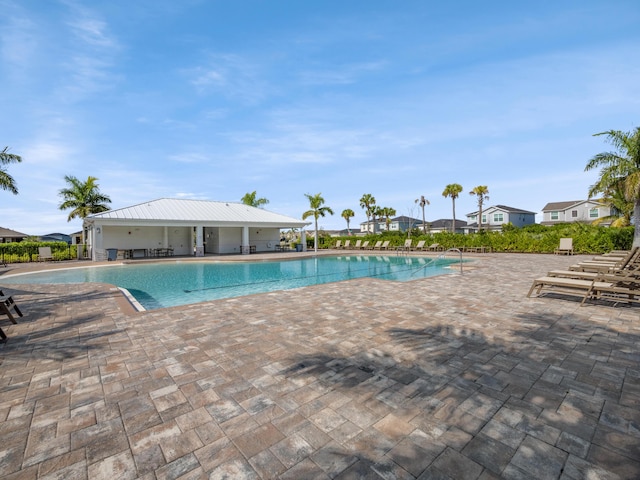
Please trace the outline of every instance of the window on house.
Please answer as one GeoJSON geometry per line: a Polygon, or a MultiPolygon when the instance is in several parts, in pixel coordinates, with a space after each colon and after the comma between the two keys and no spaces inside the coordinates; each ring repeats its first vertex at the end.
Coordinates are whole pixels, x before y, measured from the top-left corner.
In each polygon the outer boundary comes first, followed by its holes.
{"type": "Polygon", "coordinates": [[[559,212],[557,211],[552,211],[551,213],[550,211],[550,216],[551,220],[558,220],[559,218],[559,212]]]}
{"type": "Polygon", "coordinates": [[[496,222],[503,222],[503,213],[494,213],[493,217],[493,221],[496,222]]]}
{"type": "Polygon", "coordinates": [[[598,213],[598,208],[591,208],[589,214],[590,218],[598,218],[599,214],[598,213]]]}
{"type": "Polygon", "coordinates": [[[483,214],[482,217],[482,223],[486,223],[487,222],[487,218],[485,214],[483,214]]]}
{"type": "Polygon", "coordinates": [[[577,218],[578,216],[578,211],[576,210],[572,210],[571,213],[572,218],[577,218]]]}

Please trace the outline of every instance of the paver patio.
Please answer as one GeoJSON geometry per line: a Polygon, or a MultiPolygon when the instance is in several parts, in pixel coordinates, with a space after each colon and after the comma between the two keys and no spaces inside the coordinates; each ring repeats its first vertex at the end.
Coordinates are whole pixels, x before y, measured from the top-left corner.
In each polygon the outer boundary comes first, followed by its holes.
{"type": "Polygon", "coordinates": [[[398,283],[365,279],[145,312],[134,312],[110,285],[2,285],[4,292],[12,294],[26,315],[15,326],[0,318],[0,323],[10,339],[0,346],[0,479],[173,479],[177,478],[288,479],[640,479],[640,309],[591,303],[581,308],[575,299],[555,297],[525,298],[534,277],[575,262],[579,257],[515,254],[484,254],[461,274],[398,283]]]}

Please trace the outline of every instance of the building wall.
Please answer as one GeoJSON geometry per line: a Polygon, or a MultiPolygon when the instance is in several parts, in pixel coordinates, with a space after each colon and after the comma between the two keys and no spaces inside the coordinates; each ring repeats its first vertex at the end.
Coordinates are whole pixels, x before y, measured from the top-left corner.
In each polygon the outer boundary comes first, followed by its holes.
{"type": "MultiPolygon", "coordinates": [[[[242,237],[243,231],[243,227],[233,227],[229,228],[217,228],[211,230],[217,230],[217,246],[209,253],[226,254],[237,254],[241,253],[242,237]]],[[[280,244],[280,229],[276,228],[263,228],[249,227],[249,246],[256,246],[256,252],[275,251],[275,246],[280,244]]]]}
{"type": "Polygon", "coordinates": [[[592,222],[598,218],[605,217],[610,215],[610,208],[595,202],[586,202],[572,207],[566,210],[552,211],[543,211],[543,222],[557,223],[572,222],[592,222]],[[598,215],[596,216],[591,216],[591,209],[597,209],[598,215]],[[557,212],[557,218],[554,217],[554,212],[557,212]]]}
{"type": "Polygon", "coordinates": [[[191,228],[185,227],[141,226],[137,227],[115,226],[103,226],[101,230],[101,234],[96,235],[96,248],[101,249],[108,249],[113,248],[121,250],[144,249],[148,251],[159,248],[173,248],[174,255],[189,255],[193,254],[191,235],[192,235],[191,228]]]}

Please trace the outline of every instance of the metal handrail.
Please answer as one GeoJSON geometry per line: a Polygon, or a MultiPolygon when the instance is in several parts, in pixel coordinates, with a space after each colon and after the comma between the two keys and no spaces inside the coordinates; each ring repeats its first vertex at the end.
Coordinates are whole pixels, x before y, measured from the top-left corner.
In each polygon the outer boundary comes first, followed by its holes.
{"type": "Polygon", "coordinates": [[[447,253],[451,251],[455,251],[459,253],[460,255],[460,274],[464,273],[463,272],[463,266],[462,253],[460,249],[456,248],[450,248],[437,256],[437,257],[433,258],[419,269],[416,270],[412,275],[416,273],[420,270],[428,267],[433,263],[439,259],[444,259],[446,254],[447,253]]]}
{"type": "Polygon", "coordinates": [[[438,258],[444,259],[446,254],[447,253],[451,251],[454,252],[458,252],[460,256],[460,274],[464,273],[463,272],[463,265],[462,252],[460,249],[456,248],[450,248],[438,256],[438,258]]]}

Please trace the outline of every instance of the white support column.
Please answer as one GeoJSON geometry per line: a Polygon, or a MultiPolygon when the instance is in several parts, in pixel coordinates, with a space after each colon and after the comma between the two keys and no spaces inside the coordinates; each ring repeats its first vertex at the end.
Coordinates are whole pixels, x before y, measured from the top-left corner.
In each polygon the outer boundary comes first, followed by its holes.
{"type": "Polygon", "coordinates": [[[248,225],[243,227],[242,236],[241,253],[244,254],[249,254],[250,252],[249,239],[249,229],[248,225]]]}
{"type": "Polygon", "coordinates": [[[203,257],[204,255],[203,234],[203,228],[200,224],[199,226],[196,226],[196,249],[195,256],[198,257],[203,257]]]}
{"type": "Polygon", "coordinates": [[[169,247],[168,232],[168,228],[169,227],[165,226],[163,228],[163,241],[162,248],[167,248],[169,247]]]}
{"type": "Polygon", "coordinates": [[[303,251],[306,252],[307,250],[306,234],[306,230],[303,229],[301,232],[301,242],[303,251]]]}

